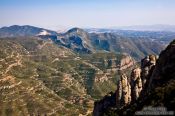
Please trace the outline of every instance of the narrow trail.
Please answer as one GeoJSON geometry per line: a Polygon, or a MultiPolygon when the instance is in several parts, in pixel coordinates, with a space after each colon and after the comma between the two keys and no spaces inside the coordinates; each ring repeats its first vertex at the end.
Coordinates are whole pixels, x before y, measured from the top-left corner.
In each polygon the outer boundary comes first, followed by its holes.
{"type": "Polygon", "coordinates": [[[51,41],[47,41],[45,42],[41,45],[38,45],[38,49],[42,49],[45,45],[50,44],[53,42],[51,41]]]}
{"type": "MultiPolygon", "coordinates": [[[[5,71],[4,74],[5,76],[13,67],[18,66],[22,66],[22,62],[21,64],[22,60],[21,62],[22,59],[19,53],[18,53],[16,57],[17,58],[15,63],[10,64],[5,71]]],[[[13,55],[12,53],[11,57],[15,56],[13,55]]]]}
{"type": "Polygon", "coordinates": [[[96,70],[100,71],[102,70],[97,67],[85,61],[82,62],[87,65],[96,70]]]}

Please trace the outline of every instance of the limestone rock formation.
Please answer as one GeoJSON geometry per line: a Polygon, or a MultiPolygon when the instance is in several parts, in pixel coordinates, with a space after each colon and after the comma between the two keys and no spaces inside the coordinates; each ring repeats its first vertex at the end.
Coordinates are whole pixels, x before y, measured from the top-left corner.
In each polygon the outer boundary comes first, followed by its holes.
{"type": "Polygon", "coordinates": [[[174,95],[175,89],[175,45],[175,41],[172,41],[164,51],[162,51],[158,59],[156,56],[152,55],[151,55],[146,58],[142,60],[142,70],[146,68],[149,69],[147,75],[143,73],[142,74],[142,78],[146,78],[146,83],[144,86],[144,90],[143,88],[142,93],[138,100],[132,104],[131,104],[126,108],[123,109],[116,113],[119,115],[123,115],[123,112],[126,112],[126,115],[128,115],[134,114],[138,111],[142,111],[145,107],[149,106],[154,107],[160,107],[165,108],[165,112],[169,112],[172,115],[174,115],[175,109],[174,110],[175,104],[175,93],[174,95]],[[145,75],[148,77],[144,77],[145,75]]]}
{"type": "Polygon", "coordinates": [[[128,68],[129,67],[133,66],[134,64],[134,60],[130,57],[132,56],[127,55],[123,58],[122,59],[120,62],[119,70],[123,70],[128,68]]]}
{"type": "Polygon", "coordinates": [[[121,107],[126,105],[130,103],[131,101],[131,88],[130,84],[128,80],[128,78],[124,73],[122,76],[121,74],[121,79],[118,84],[117,86],[116,97],[116,105],[118,108],[122,108],[121,107]]]}
{"type": "Polygon", "coordinates": [[[108,68],[107,71],[109,73],[118,71],[117,70],[117,63],[118,65],[117,60],[119,59],[114,58],[112,59],[108,59],[104,60],[104,63],[107,68],[108,68]]]}
{"type": "MultiPolygon", "coordinates": [[[[115,93],[111,96],[116,96],[114,97],[105,97],[101,100],[100,101],[95,103],[94,112],[94,116],[101,116],[104,109],[115,106],[116,107],[119,109],[121,109],[128,105],[132,103],[135,103],[141,95],[145,95],[148,84],[150,80],[150,74],[152,74],[152,72],[155,66],[157,58],[155,55],[150,55],[141,60],[141,68],[134,68],[131,72],[131,74],[129,78],[124,74],[121,75],[121,79],[118,81],[117,85],[117,89],[115,93]],[[112,100],[113,102],[115,97],[115,104],[114,106],[114,102],[111,103],[112,100]],[[145,86],[145,91],[144,89],[145,86]]],[[[127,67],[131,67],[129,66],[133,64],[133,60],[129,57],[125,57],[121,62],[120,69],[124,69],[127,67]]]]}
{"type": "Polygon", "coordinates": [[[142,93],[145,93],[147,90],[148,84],[150,80],[151,75],[154,69],[156,64],[157,56],[153,55],[148,55],[150,56],[147,56],[143,59],[141,61],[141,77],[142,81],[143,91],[142,93]]]}
{"type": "Polygon", "coordinates": [[[131,94],[132,100],[133,102],[138,99],[139,96],[142,90],[142,86],[141,73],[141,69],[140,68],[136,68],[132,70],[131,75],[131,84],[130,82],[131,86],[131,94]]]}
{"type": "Polygon", "coordinates": [[[95,76],[95,82],[101,82],[101,83],[105,81],[108,81],[109,77],[104,73],[105,74],[101,73],[103,74],[99,74],[95,76]]]}
{"type": "MultiPolygon", "coordinates": [[[[131,88],[131,95],[132,99],[130,104],[125,107],[112,106],[108,104],[109,107],[108,107],[101,112],[102,115],[132,115],[136,114],[137,111],[142,111],[144,108],[149,106],[154,107],[161,107],[167,109],[167,112],[166,110],[164,111],[172,114],[170,115],[174,115],[175,109],[174,110],[175,104],[175,94],[174,96],[175,88],[175,40],[163,51],[162,51],[158,58],[154,55],[150,55],[145,58],[141,61],[141,69],[139,68],[133,69],[130,80],[131,88]],[[134,92],[134,97],[133,95],[134,92]]],[[[119,81],[118,87],[116,93],[115,92],[116,98],[116,104],[120,104],[122,102],[122,92],[123,90],[122,81],[119,81]]],[[[122,77],[123,82],[126,83],[125,77],[122,77]]],[[[97,116],[102,116],[100,115],[94,115],[97,116]]],[[[125,101],[126,99],[123,98],[125,101]]]]}
{"type": "MultiPolygon", "coordinates": [[[[152,72],[156,63],[157,57],[154,55],[148,55],[150,56],[146,56],[143,60],[142,58],[141,65],[141,69],[139,68],[135,68],[132,70],[130,78],[127,78],[125,74],[124,73],[121,77],[121,80],[118,82],[116,94],[116,103],[117,107],[125,106],[126,105],[132,101],[133,102],[137,100],[141,94],[142,91],[146,92],[145,91],[147,90],[143,90],[143,89],[145,85],[145,89],[146,89],[148,85],[150,78],[149,80],[150,75],[148,74],[152,74],[152,72]]],[[[128,57],[127,56],[127,60],[125,59],[124,61],[129,61],[128,57]]]]}

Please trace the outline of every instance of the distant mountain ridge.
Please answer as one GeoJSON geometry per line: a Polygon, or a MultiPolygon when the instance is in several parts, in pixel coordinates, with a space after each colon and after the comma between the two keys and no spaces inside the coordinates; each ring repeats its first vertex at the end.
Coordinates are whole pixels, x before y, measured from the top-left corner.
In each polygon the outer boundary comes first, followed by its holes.
{"type": "Polygon", "coordinates": [[[44,30],[48,32],[49,33],[54,34],[58,34],[54,31],[48,30],[49,29],[40,28],[32,26],[26,25],[22,26],[16,25],[15,25],[8,27],[4,27],[0,28],[0,37],[9,37],[24,36],[34,36],[40,33],[44,30]]]}
{"type": "Polygon", "coordinates": [[[84,29],[78,28],[73,28],[64,33],[57,33],[57,32],[45,29],[32,26],[21,26],[15,25],[13,26],[0,28],[0,37],[8,37],[29,36],[36,36],[43,39],[50,39],[55,43],[60,46],[63,46],[76,52],[81,54],[83,53],[87,54],[97,52],[105,52],[103,51],[110,52],[121,53],[125,53],[130,55],[136,59],[140,59],[149,54],[159,54],[162,49],[173,39],[171,38],[175,38],[175,33],[171,32],[151,32],[129,31],[125,31],[121,30],[113,31],[106,29],[100,29],[101,33],[95,32],[90,32],[91,30],[84,29]]]}

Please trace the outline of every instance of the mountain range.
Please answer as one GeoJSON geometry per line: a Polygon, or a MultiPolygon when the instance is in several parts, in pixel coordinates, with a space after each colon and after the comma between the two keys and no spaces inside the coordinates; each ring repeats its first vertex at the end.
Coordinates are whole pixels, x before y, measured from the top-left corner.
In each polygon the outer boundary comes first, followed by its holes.
{"type": "Polygon", "coordinates": [[[100,34],[95,32],[91,33],[90,30],[83,29],[77,28],[73,28],[64,33],[57,33],[57,32],[41,28],[39,28],[31,26],[18,26],[16,25],[14,26],[0,28],[0,37],[7,37],[28,36],[39,36],[40,38],[47,39],[49,38],[53,40],[56,44],[61,45],[68,48],[80,53],[90,53],[99,51],[103,51],[119,53],[125,53],[130,55],[136,59],[137,60],[138,60],[149,54],[159,54],[161,50],[163,50],[168,43],[175,37],[175,33],[171,32],[156,32],[144,31],[146,32],[138,31],[127,31],[119,30],[112,32],[108,31],[108,29],[103,30],[100,34]],[[45,34],[42,35],[43,30],[49,34],[43,35],[45,34]]]}

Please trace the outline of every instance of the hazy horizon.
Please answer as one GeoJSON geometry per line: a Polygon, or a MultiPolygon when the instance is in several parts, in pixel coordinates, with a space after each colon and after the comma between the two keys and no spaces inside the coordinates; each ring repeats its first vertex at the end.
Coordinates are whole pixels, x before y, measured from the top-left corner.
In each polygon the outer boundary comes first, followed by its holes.
{"type": "Polygon", "coordinates": [[[0,13],[1,13],[0,17],[1,21],[0,23],[0,27],[14,25],[29,25],[52,29],[61,29],[73,27],[87,28],[90,27],[98,28],[113,27],[129,26],[142,25],[154,25],[158,24],[169,25],[175,25],[175,7],[174,9],[175,1],[173,0],[141,0],[143,1],[137,0],[89,0],[85,1],[79,0],[36,0],[25,1],[23,0],[1,0],[0,9],[0,13]]]}

